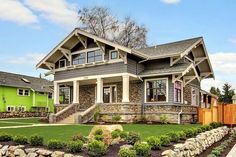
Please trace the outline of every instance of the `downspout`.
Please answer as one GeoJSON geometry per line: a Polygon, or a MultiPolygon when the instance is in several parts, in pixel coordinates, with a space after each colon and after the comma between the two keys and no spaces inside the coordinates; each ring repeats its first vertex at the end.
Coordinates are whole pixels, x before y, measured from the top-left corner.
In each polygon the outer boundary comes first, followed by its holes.
{"type": "Polygon", "coordinates": [[[178,124],[181,124],[181,120],[182,108],[181,110],[178,114],[178,124]]]}

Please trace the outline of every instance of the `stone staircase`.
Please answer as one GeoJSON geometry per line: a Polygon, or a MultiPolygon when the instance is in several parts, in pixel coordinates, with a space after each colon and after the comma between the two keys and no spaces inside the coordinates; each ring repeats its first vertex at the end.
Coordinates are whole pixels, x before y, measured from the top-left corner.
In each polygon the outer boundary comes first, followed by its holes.
{"type": "Polygon", "coordinates": [[[98,104],[95,104],[89,108],[84,111],[78,111],[78,104],[72,104],[55,114],[51,114],[49,117],[49,122],[52,123],[69,124],[80,124],[89,122],[93,120],[94,113],[95,114],[98,110],[98,104]]]}

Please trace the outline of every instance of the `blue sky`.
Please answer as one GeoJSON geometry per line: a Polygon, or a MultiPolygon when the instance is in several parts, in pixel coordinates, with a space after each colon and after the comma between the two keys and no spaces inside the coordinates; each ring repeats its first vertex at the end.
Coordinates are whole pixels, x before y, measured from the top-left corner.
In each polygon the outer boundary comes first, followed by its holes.
{"type": "Polygon", "coordinates": [[[65,37],[79,23],[76,17],[76,13],[79,8],[93,6],[97,5],[109,7],[112,13],[122,20],[126,16],[130,16],[140,24],[146,25],[148,31],[148,44],[152,45],[199,36],[203,36],[215,73],[216,79],[203,81],[202,85],[204,89],[208,89],[211,85],[216,86],[220,86],[225,82],[229,82],[236,89],[236,19],[236,2],[233,0],[224,1],[220,0],[144,0],[53,0],[0,0],[0,52],[1,56],[0,61],[0,70],[36,76],[45,71],[35,69],[35,64],[65,37]]]}

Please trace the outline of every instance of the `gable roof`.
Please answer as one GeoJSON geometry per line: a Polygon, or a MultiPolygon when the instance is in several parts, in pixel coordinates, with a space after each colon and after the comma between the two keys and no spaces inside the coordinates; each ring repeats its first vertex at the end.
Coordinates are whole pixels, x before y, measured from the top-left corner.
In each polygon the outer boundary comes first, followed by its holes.
{"type": "Polygon", "coordinates": [[[51,86],[53,85],[52,82],[42,78],[33,77],[19,74],[16,74],[5,72],[0,71],[0,86],[5,86],[21,88],[29,88],[36,91],[41,92],[52,92],[52,91],[49,86],[51,86]]]}
{"type": "Polygon", "coordinates": [[[148,56],[150,59],[155,58],[162,58],[174,56],[177,56],[189,49],[189,47],[190,47],[195,44],[202,40],[202,37],[195,37],[197,38],[193,38],[179,41],[167,43],[159,45],[149,47],[140,49],[137,50],[141,52],[144,54],[148,55],[148,56]]]}

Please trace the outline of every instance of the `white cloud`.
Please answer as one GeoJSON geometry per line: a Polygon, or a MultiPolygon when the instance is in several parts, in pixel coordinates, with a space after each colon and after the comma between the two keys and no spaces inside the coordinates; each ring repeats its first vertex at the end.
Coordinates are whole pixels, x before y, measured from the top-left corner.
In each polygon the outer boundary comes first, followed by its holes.
{"type": "Polygon", "coordinates": [[[180,2],[182,0],[161,0],[161,2],[168,4],[176,4],[180,2]]]}
{"type": "Polygon", "coordinates": [[[33,66],[37,64],[35,63],[37,63],[46,55],[43,53],[30,53],[26,54],[22,56],[15,56],[9,57],[6,59],[1,61],[8,64],[17,65],[33,65],[33,66]]]}
{"type": "Polygon", "coordinates": [[[0,20],[15,22],[19,24],[26,25],[30,25],[34,24],[38,22],[37,16],[33,14],[33,12],[29,9],[23,5],[23,4],[16,0],[0,0],[0,20]]]}
{"type": "Polygon", "coordinates": [[[70,4],[68,3],[64,0],[25,0],[25,4],[31,9],[34,11],[38,12],[40,16],[54,23],[65,26],[70,27],[75,27],[78,21],[77,16],[76,4],[70,4]]]}

